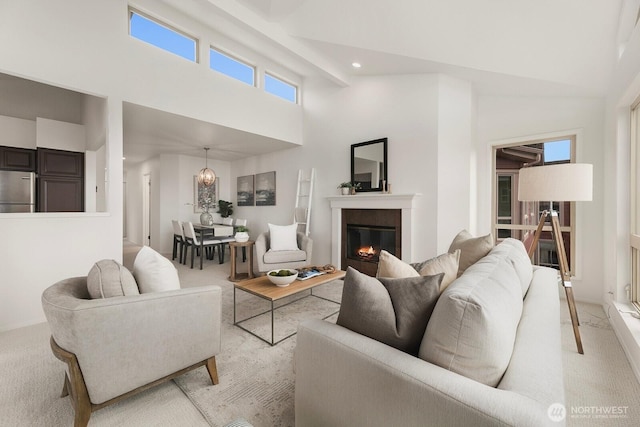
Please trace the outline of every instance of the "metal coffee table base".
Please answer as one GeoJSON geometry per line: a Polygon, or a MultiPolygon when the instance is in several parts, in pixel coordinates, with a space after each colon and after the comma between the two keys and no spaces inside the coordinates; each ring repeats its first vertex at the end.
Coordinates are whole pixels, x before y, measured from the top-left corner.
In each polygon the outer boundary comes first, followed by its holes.
{"type": "MultiPolygon", "coordinates": [[[[301,297],[276,307],[274,305],[275,300],[267,300],[270,302],[271,306],[270,310],[265,311],[247,318],[241,320],[237,320],[236,306],[236,287],[234,287],[234,325],[272,346],[273,346],[297,334],[294,332],[287,336],[276,341],[274,339],[274,311],[309,297],[313,297],[331,302],[340,305],[340,303],[336,301],[313,294],[313,288],[310,289],[310,294],[301,297]],[[262,315],[269,313],[271,313],[271,342],[243,326],[242,323],[262,315]]],[[[325,320],[339,312],[338,310],[321,319],[325,320]]],[[[260,296],[250,293],[249,294],[260,298],[260,296]]]]}

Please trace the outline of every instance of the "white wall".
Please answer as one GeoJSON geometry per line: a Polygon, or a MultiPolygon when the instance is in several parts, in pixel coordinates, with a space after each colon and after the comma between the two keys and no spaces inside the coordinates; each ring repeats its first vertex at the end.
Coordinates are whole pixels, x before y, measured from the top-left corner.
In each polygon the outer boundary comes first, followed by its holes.
{"type": "MultiPolygon", "coordinates": [[[[0,235],[4,236],[0,254],[2,277],[0,285],[0,331],[45,320],[40,305],[40,295],[44,289],[60,279],[86,274],[94,262],[103,258],[122,259],[123,186],[122,151],[122,102],[126,101],[295,143],[302,140],[302,108],[265,93],[259,89],[233,83],[231,79],[208,70],[207,57],[199,64],[194,64],[128,36],[127,0],[88,2],[81,0],[67,0],[63,2],[0,2],[0,72],[38,81],[107,99],[106,117],[107,213],[66,215],[48,214],[32,214],[28,218],[19,214],[7,214],[0,217],[0,235]],[[23,25],[24,17],[29,17],[30,25],[23,25]]],[[[153,8],[160,8],[170,22],[184,28],[194,28],[206,47],[214,36],[213,32],[156,1],[141,1],[153,8]]],[[[57,120],[80,123],[84,111],[80,101],[70,119],[56,116],[57,120]]],[[[47,103],[46,91],[38,89],[34,96],[43,93],[39,101],[53,112],[58,107],[47,103]]],[[[129,193],[141,193],[134,176],[128,184],[129,193]]],[[[128,221],[134,236],[142,235],[133,221],[128,221]]],[[[152,224],[158,236],[160,229],[156,219],[152,224]]]]}
{"type": "MultiPolygon", "coordinates": [[[[313,263],[329,263],[331,246],[331,217],[329,204],[325,197],[338,194],[337,185],[350,178],[350,144],[388,137],[389,179],[393,193],[422,193],[416,204],[415,242],[414,261],[423,260],[435,256],[442,247],[447,247],[457,232],[469,226],[469,154],[459,152],[460,147],[468,147],[472,138],[471,124],[473,111],[470,87],[458,81],[442,81],[442,75],[403,75],[391,76],[362,77],[355,79],[350,87],[339,89],[306,82],[305,107],[305,146],[232,163],[232,172],[235,177],[275,170],[277,181],[277,207],[238,207],[234,216],[247,219],[252,238],[267,229],[267,223],[283,224],[292,223],[297,174],[298,169],[316,168],[317,177],[312,208],[311,235],[314,240],[313,263]],[[451,209],[467,209],[464,213],[450,215],[451,220],[446,224],[448,233],[438,233],[439,190],[451,192],[441,199],[451,209]],[[448,104],[440,96],[448,97],[456,94],[462,105],[439,109],[441,103],[448,104]],[[457,172],[464,178],[449,180],[457,172]],[[438,164],[439,158],[447,160],[443,165],[438,164]],[[456,125],[467,128],[455,131],[456,125]],[[465,199],[457,202],[456,197],[465,199]]],[[[236,186],[232,181],[231,189],[233,194],[236,186]]]]}
{"type": "Polygon", "coordinates": [[[21,119],[7,116],[0,116],[0,129],[3,129],[0,133],[0,145],[32,149],[36,149],[36,122],[32,120],[21,119]]]}
{"type": "Polygon", "coordinates": [[[590,163],[594,165],[594,183],[593,201],[578,203],[576,209],[576,256],[577,278],[573,281],[576,300],[598,303],[602,303],[604,272],[603,260],[604,256],[603,240],[604,206],[603,172],[604,164],[604,100],[595,98],[543,98],[495,97],[481,96],[478,101],[478,225],[480,234],[491,232],[492,147],[509,141],[536,139],[551,133],[567,134],[577,131],[576,152],[576,162],[590,163]]]}
{"type": "Polygon", "coordinates": [[[37,147],[64,150],[78,152],[84,152],[86,149],[86,135],[84,125],[69,123],[37,117],[36,122],[36,143],[37,147]]]}
{"type": "Polygon", "coordinates": [[[604,223],[603,245],[604,249],[603,265],[605,270],[603,294],[605,308],[611,317],[611,323],[624,349],[636,376],[640,381],[640,322],[629,314],[635,309],[628,304],[625,288],[630,282],[631,269],[630,254],[630,179],[631,129],[630,114],[631,107],[640,95],[640,30],[637,25],[626,44],[624,52],[617,63],[611,85],[606,107],[606,126],[604,159],[605,163],[604,184],[606,189],[603,203],[607,207],[604,223]]]}
{"type": "Polygon", "coordinates": [[[472,127],[475,101],[470,83],[468,82],[440,75],[439,80],[438,115],[437,200],[437,253],[443,253],[447,251],[454,236],[464,228],[472,233],[476,231],[472,226],[471,220],[472,215],[470,210],[472,181],[471,171],[472,165],[471,161],[474,148],[475,129],[472,127]]]}

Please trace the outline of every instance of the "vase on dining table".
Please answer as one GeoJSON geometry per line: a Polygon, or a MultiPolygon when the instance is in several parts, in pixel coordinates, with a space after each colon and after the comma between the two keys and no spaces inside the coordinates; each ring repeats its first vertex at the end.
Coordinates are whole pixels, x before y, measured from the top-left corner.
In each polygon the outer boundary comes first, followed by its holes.
{"type": "Polygon", "coordinates": [[[213,216],[207,211],[209,210],[205,210],[200,216],[200,222],[202,225],[209,226],[213,225],[213,216]]]}

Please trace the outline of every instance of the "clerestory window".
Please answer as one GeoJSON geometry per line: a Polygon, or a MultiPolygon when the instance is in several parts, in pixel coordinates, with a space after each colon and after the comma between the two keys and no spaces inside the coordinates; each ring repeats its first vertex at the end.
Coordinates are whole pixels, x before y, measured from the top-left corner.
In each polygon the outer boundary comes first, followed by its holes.
{"type": "Polygon", "coordinates": [[[216,71],[243,82],[252,86],[255,86],[255,67],[249,64],[219,50],[210,47],[210,68],[216,71]]]}
{"type": "Polygon", "coordinates": [[[133,37],[194,62],[198,62],[198,40],[188,35],[165,24],[160,21],[145,15],[133,9],[129,9],[129,34],[133,37]]]}
{"type": "Polygon", "coordinates": [[[297,91],[297,87],[269,73],[265,73],[265,91],[293,103],[298,103],[297,91]]]}

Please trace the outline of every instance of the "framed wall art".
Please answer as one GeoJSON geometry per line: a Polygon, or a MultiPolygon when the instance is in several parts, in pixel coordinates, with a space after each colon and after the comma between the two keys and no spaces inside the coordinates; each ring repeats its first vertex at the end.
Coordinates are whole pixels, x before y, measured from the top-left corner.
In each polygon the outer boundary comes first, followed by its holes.
{"type": "Polygon", "coordinates": [[[209,187],[207,187],[198,182],[198,177],[194,174],[194,200],[193,205],[194,209],[194,213],[201,213],[205,211],[205,209],[210,212],[214,210],[217,206],[219,198],[219,177],[217,177],[213,185],[209,187]]]}
{"type": "Polygon", "coordinates": [[[254,206],[255,202],[254,183],[254,175],[249,175],[245,176],[237,177],[237,206],[254,206]]]}
{"type": "Polygon", "coordinates": [[[276,206],[276,174],[275,170],[270,172],[255,174],[255,202],[256,206],[276,206]]]}

